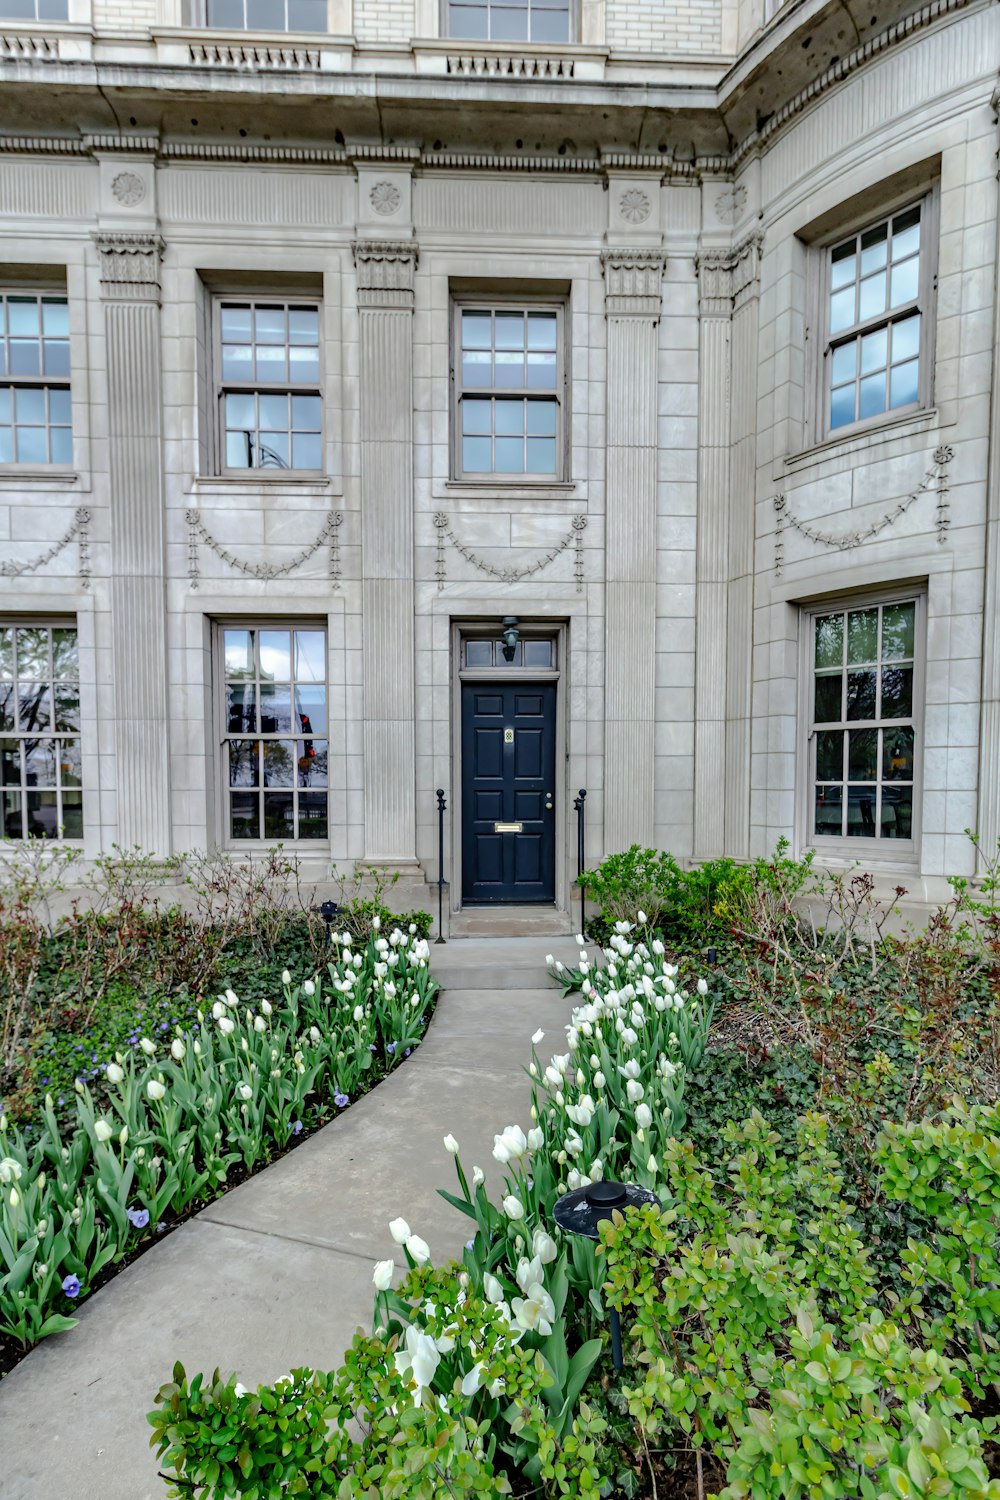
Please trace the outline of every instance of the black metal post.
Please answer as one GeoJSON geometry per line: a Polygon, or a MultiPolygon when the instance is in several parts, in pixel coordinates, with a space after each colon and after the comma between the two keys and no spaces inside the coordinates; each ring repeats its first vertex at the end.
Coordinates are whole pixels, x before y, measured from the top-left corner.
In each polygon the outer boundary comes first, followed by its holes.
{"type": "Polygon", "coordinates": [[[612,1356],[614,1368],[618,1372],[622,1372],[624,1368],[620,1316],[618,1310],[614,1308],[609,1308],[609,1319],[612,1347],[612,1356]]]}
{"type": "MultiPolygon", "coordinates": [[[[579,789],[578,795],[573,804],[577,814],[577,853],[578,879],[583,875],[585,868],[585,801],[587,794],[586,789],[579,789]]],[[[585,923],[585,883],[581,883],[581,917],[580,932],[584,935],[585,923]]]]}
{"type": "Polygon", "coordinates": [[[444,873],[444,819],[446,808],[445,795],[443,789],[438,789],[436,793],[438,807],[439,829],[438,849],[439,861],[438,886],[439,924],[439,932],[435,943],[442,944],[446,942],[443,932],[443,907],[444,873]]]}

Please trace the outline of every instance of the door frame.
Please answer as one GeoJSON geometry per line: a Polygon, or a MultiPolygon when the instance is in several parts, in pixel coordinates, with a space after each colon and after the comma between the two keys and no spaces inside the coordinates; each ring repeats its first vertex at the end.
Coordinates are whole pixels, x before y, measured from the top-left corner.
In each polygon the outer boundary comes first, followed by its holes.
{"type": "MultiPolygon", "coordinates": [[[[567,856],[569,831],[568,768],[565,685],[567,679],[568,621],[535,618],[518,623],[521,637],[552,637],[556,644],[556,669],[550,670],[511,668],[505,671],[494,669],[462,669],[462,640],[469,637],[499,636],[499,618],[492,616],[486,619],[464,618],[451,620],[451,731],[452,739],[450,803],[451,809],[451,856],[450,909],[454,914],[462,910],[463,868],[462,829],[463,815],[462,716],[462,683],[555,682],[556,688],[555,763],[556,816],[554,822],[555,896],[552,911],[568,911],[567,856]]],[[[547,906],[531,904],[531,910],[549,910],[547,906]]],[[[482,906],[477,905],[468,910],[482,911],[482,906]]],[[[505,909],[519,909],[515,902],[505,909]]]]}

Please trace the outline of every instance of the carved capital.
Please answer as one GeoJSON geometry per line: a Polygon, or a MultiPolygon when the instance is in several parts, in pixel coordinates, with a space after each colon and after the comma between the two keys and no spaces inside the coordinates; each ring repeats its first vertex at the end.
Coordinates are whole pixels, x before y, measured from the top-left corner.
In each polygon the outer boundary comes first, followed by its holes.
{"type": "Polygon", "coordinates": [[[601,261],[605,278],[606,300],[606,313],[610,316],[631,316],[658,319],[661,312],[661,286],[665,262],[663,249],[626,248],[602,251],[601,261]]]}
{"type": "Polygon", "coordinates": [[[418,261],[418,247],[414,241],[357,240],[353,247],[357,278],[359,308],[396,308],[412,310],[415,273],[418,261]]]}
{"type": "Polygon", "coordinates": [[[700,312],[703,317],[730,317],[733,306],[733,270],[732,253],[727,250],[711,250],[700,253],[695,262],[698,276],[700,312]]]}
{"type": "Polygon", "coordinates": [[[158,234],[146,232],[98,232],[94,237],[99,252],[102,293],[106,299],[152,301],[160,301],[160,264],[164,251],[164,242],[158,234]]]}
{"type": "Polygon", "coordinates": [[[759,288],[760,264],[763,246],[763,236],[758,230],[743,239],[733,251],[732,262],[734,308],[737,309],[752,297],[757,295],[759,288]]]}

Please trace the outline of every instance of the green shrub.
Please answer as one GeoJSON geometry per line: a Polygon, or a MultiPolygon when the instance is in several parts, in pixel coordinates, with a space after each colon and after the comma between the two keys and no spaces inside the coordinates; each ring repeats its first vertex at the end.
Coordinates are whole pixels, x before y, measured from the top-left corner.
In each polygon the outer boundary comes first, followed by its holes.
{"type": "Polygon", "coordinates": [[[727,931],[727,921],[720,917],[720,910],[735,903],[751,878],[748,868],[730,859],[720,858],[683,870],[670,853],[633,845],[625,852],[607,857],[597,868],[585,872],[577,882],[585,887],[588,899],[600,906],[599,918],[590,924],[590,933],[602,943],[612,936],[616,923],[625,922],[648,926],[673,942],[704,946],[727,931]]]}

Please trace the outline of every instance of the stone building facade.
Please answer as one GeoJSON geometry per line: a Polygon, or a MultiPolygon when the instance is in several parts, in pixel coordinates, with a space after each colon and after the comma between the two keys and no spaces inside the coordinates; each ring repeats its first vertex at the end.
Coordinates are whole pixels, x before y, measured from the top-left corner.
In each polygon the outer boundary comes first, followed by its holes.
{"type": "Polygon", "coordinates": [[[997,81],[1000,10],[987,0],[462,0],[0,0],[0,280],[4,367],[0,377],[0,757],[5,834],[70,837],[91,857],[115,843],[164,852],[216,846],[251,852],[283,838],[313,876],[367,861],[437,880],[437,788],[449,803],[445,860],[452,911],[529,904],[568,913],[577,853],[575,799],[584,788],[588,860],[640,841],[687,859],[767,853],[780,837],[836,866],[858,859],[926,901],[976,866],[968,826],[991,848],[1000,834],[1000,499],[997,488],[997,81]]]}

